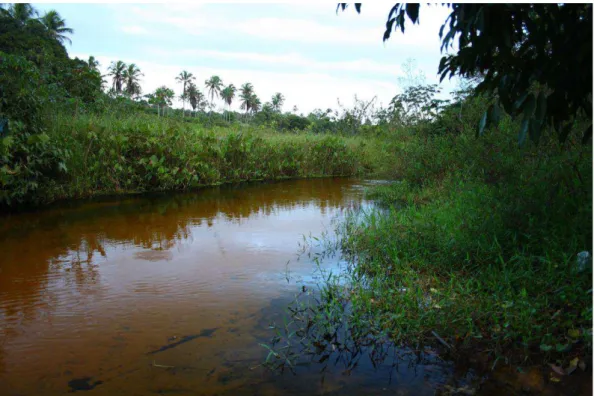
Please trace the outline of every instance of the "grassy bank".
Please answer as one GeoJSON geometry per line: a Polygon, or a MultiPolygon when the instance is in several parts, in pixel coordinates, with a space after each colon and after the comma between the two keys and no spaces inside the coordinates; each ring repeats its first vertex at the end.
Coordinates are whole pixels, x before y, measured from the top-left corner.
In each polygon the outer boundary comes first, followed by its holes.
{"type": "Polygon", "coordinates": [[[577,257],[579,252],[592,250],[592,148],[572,141],[560,146],[555,137],[545,138],[538,144],[518,149],[517,136],[518,125],[506,118],[499,130],[477,139],[471,122],[455,134],[435,133],[434,125],[427,125],[422,129],[397,131],[382,147],[392,153],[392,160],[382,166],[383,177],[397,182],[372,188],[366,194],[378,204],[375,210],[350,215],[338,228],[338,246],[349,266],[344,273],[326,276],[320,287],[319,303],[299,302],[291,310],[293,328],[277,335],[273,342],[282,364],[299,357],[294,344],[308,345],[309,354],[324,355],[350,344],[361,346],[389,342],[418,349],[431,344],[457,356],[486,356],[490,366],[504,363],[525,365],[551,362],[565,367],[576,357],[583,359],[592,353],[592,267],[578,268],[577,257]]]}
{"type": "Polygon", "coordinates": [[[87,197],[94,195],[166,190],[186,190],[202,186],[241,181],[330,176],[349,176],[363,173],[371,167],[365,156],[371,144],[359,138],[347,138],[328,135],[281,133],[262,127],[252,127],[239,124],[229,127],[209,127],[179,119],[166,119],[139,113],[127,116],[83,115],[75,117],[58,114],[50,115],[45,132],[25,141],[10,141],[11,149],[22,152],[20,161],[12,161],[12,167],[2,168],[3,187],[0,191],[0,202],[6,206],[17,204],[40,204],[60,199],[87,197]]]}

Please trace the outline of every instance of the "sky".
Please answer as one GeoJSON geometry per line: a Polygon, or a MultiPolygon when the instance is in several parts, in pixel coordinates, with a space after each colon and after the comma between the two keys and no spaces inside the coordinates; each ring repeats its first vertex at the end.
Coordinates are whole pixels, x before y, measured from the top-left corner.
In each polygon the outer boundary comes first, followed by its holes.
{"type": "MultiPolygon", "coordinates": [[[[398,78],[404,76],[403,64],[413,58],[417,67],[426,77],[427,83],[438,83],[437,68],[441,57],[438,31],[449,13],[446,7],[438,6],[421,6],[420,25],[408,25],[405,33],[394,32],[388,42],[382,42],[386,19],[392,3],[378,2],[363,5],[361,14],[357,14],[353,6],[337,14],[335,2],[301,2],[297,4],[231,4],[227,3],[147,4],[33,4],[41,12],[56,9],[74,31],[72,45],[66,44],[70,56],[87,59],[90,54],[98,58],[103,74],[112,61],[121,60],[127,63],[136,63],[144,74],[141,84],[145,94],[165,84],[180,95],[182,87],[174,79],[184,69],[194,74],[198,88],[205,92],[204,81],[214,74],[220,76],[225,85],[232,83],[237,87],[249,81],[264,104],[274,93],[281,92],[286,98],[283,110],[291,112],[296,105],[299,113],[307,114],[314,109],[338,108],[337,99],[345,106],[352,106],[355,94],[361,100],[370,100],[375,97],[377,105],[388,105],[392,97],[403,90],[398,78]]],[[[453,79],[441,84],[444,94],[457,87],[453,79]]],[[[223,103],[219,100],[216,108],[223,108],[223,103]]],[[[239,109],[237,99],[232,108],[239,109]]]]}

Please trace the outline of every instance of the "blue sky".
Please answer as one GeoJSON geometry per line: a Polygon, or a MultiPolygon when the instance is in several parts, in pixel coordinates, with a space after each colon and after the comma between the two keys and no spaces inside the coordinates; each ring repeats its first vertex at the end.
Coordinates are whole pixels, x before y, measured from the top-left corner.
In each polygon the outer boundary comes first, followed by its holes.
{"type": "MultiPolygon", "coordinates": [[[[403,76],[402,65],[409,59],[415,59],[418,67],[426,76],[428,82],[438,82],[436,71],[441,56],[438,32],[449,11],[441,6],[421,7],[420,25],[409,26],[404,35],[396,31],[388,42],[382,43],[385,22],[391,3],[364,4],[360,16],[351,8],[336,14],[336,3],[301,3],[297,4],[79,4],[34,4],[40,12],[55,8],[75,31],[68,49],[71,56],[87,57],[93,54],[99,61],[104,72],[113,60],[136,63],[144,73],[142,84],[143,92],[147,93],[162,85],[171,86],[179,95],[181,88],[174,78],[184,69],[196,75],[197,85],[202,88],[206,79],[215,74],[220,76],[225,84],[232,83],[238,87],[245,82],[251,82],[262,101],[267,101],[276,92],[282,92],[286,98],[284,111],[297,106],[300,112],[307,113],[316,108],[337,108],[337,97],[345,105],[352,104],[354,95],[367,101],[377,95],[378,104],[387,105],[392,97],[402,90],[397,78],[403,76]]],[[[445,92],[451,91],[456,85],[454,81],[442,84],[445,92]]]]}

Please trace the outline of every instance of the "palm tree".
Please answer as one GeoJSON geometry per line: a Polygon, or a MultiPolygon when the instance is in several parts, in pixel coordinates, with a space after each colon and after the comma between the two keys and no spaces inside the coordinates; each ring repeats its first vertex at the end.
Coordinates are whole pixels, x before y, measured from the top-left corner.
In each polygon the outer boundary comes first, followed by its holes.
{"type": "Polygon", "coordinates": [[[109,73],[107,74],[112,77],[113,84],[113,88],[116,94],[121,94],[124,82],[124,74],[126,71],[126,64],[120,60],[116,62],[112,62],[108,69],[109,73]]]}
{"type": "Polygon", "coordinates": [[[230,85],[224,88],[221,92],[221,96],[224,101],[228,106],[228,110],[230,111],[230,107],[234,98],[235,98],[236,88],[233,84],[230,84],[230,85]]]}
{"type": "Polygon", "coordinates": [[[192,82],[190,82],[187,88],[187,98],[189,101],[194,111],[202,106],[204,102],[204,98],[205,98],[203,93],[197,89],[197,86],[192,82]]]}
{"type": "Polygon", "coordinates": [[[184,70],[180,73],[176,79],[177,82],[182,84],[183,86],[182,95],[179,97],[182,98],[182,109],[184,116],[185,114],[185,101],[188,97],[188,91],[187,93],[188,84],[192,83],[192,81],[196,79],[195,78],[192,73],[190,73],[184,70]]]}
{"type": "Polygon", "coordinates": [[[284,104],[285,98],[281,93],[277,93],[275,94],[274,94],[271,100],[272,107],[274,111],[279,112],[284,104]]]}
{"type": "Polygon", "coordinates": [[[72,43],[70,38],[65,35],[68,34],[73,34],[74,30],[70,28],[66,27],[66,21],[62,19],[58,12],[54,10],[50,10],[43,15],[40,19],[41,22],[46,28],[52,37],[61,43],[68,41],[71,45],[72,43]]]}
{"type": "Polygon", "coordinates": [[[209,94],[211,98],[211,103],[215,104],[214,103],[214,95],[215,97],[216,95],[218,99],[220,93],[223,86],[223,81],[219,78],[221,77],[214,75],[216,76],[213,76],[209,79],[205,81],[205,85],[208,90],[209,94]]]}
{"type": "Polygon", "coordinates": [[[16,3],[9,6],[5,13],[10,17],[16,21],[20,25],[24,25],[28,23],[36,17],[39,13],[28,3],[16,3]]]}
{"type": "Polygon", "coordinates": [[[251,108],[251,100],[254,93],[253,85],[250,83],[246,83],[241,86],[241,91],[239,96],[242,102],[241,105],[241,109],[245,109],[247,115],[251,108]]]}
{"type": "Polygon", "coordinates": [[[155,101],[158,107],[158,113],[159,111],[159,106],[162,106],[163,110],[163,116],[166,108],[172,104],[172,99],[174,98],[175,94],[173,90],[165,86],[161,86],[155,90],[154,94],[155,101]]]}
{"type": "Polygon", "coordinates": [[[141,95],[140,78],[143,75],[137,65],[133,63],[127,66],[123,73],[123,77],[125,85],[125,93],[131,97],[137,96],[141,95]]]}
{"type": "Polygon", "coordinates": [[[89,56],[88,63],[90,69],[94,71],[99,71],[99,63],[93,55],[89,56]]]}
{"type": "Polygon", "coordinates": [[[250,108],[254,114],[255,113],[258,112],[261,108],[261,102],[259,98],[258,98],[256,94],[252,94],[250,98],[250,108]]]}

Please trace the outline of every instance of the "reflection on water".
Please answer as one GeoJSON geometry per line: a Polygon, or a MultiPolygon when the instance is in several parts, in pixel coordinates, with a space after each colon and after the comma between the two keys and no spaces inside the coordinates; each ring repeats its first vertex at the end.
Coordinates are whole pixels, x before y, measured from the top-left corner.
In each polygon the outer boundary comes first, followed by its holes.
{"type": "Polygon", "coordinates": [[[0,232],[0,395],[61,395],[76,390],[98,395],[205,394],[299,394],[351,392],[413,394],[433,394],[436,385],[450,374],[451,366],[438,360],[411,367],[389,363],[377,368],[366,362],[347,376],[342,370],[326,371],[323,383],[315,366],[299,368],[297,376],[271,374],[259,366],[266,354],[260,343],[270,339],[269,322],[282,322],[285,307],[295,294],[296,285],[286,283],[288,260],[292,277],[305,279],[314,272],[315,264],[306,259],[295,260],[302,234],[318,235],[332,227],[331,222],[346,209],[362,205],[361,184],[349,179],[317,179],[213,188],[186,194],[163,194],[79,204],[3,218],[0,232]]]}

